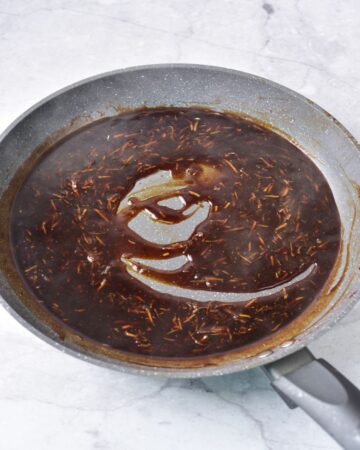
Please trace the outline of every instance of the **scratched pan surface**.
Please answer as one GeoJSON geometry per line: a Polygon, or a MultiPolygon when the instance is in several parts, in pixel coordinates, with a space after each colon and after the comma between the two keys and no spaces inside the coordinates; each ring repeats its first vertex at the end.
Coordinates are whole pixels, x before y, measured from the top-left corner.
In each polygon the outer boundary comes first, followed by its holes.
{"type": "MultiPolygon", "coordinates": [[[[290,90],[267,80],[245,73],[214,67],[191,65],[160,65],[130,68],[94,77],[68,87],[43,100],[21,116],[0,137],[0,290],[5,308],[25,326],[37,335],[61,350],[88,361],[120,370],[180,377],[193,377],[229,373],[261,365],[282,357],[306,345],[323,332],[329,329],[355,304],[360,286],[358,270],[360,259],[360,151],[355,139],[331,116],[309,100],[290,90]],[[70,131],[101,117],[115,115],[122,110],[165,105],[181,107],[202,106],[218,111],[238,112],[263,123],[294,141],[319,167],[331,186],[342,220],[342,249],[335,269],[315,306],[284,333],[280,333],[251,352],[236,355],[226,358],[213,358],[210,365],[202,363],[173,364],[123,357],[71,337],[33,307],[9,257],[8,214],[12,196],[32,161],[52,143],[70,131]]],[[[138,225],[146,236],[148,224],[140,221],[138,225]]],[[[160,239],[164,238],[164,230],[155,231],[160,239]]],[[[173,231],[168,240],[180,239],[173,231]]],[[[199,301],[208,299],[206,291],[203,296],[199,301]]]]}

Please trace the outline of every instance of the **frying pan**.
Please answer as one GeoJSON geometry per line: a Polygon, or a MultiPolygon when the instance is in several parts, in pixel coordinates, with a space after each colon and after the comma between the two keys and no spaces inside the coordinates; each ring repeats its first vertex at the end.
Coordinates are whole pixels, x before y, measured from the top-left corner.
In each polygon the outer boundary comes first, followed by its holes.
{"type": "Polygon", "coordinates": [[[46,98],[19,117],[0,137],[0,290],[5,308],[28,329],[60,350],[99,365],[128,372],[173,377],[197,377],[226,374],[262,365],[273,386],[290,407],[300,406],[333,436],[344,448],[353,449],[360,448],[360,391],[325,361],[315,359],[305,346],[331,327],[347,313],[356,302],[360,286],[358,269],[360,261],[360,203],[359,199],[360,159],[359,146],[349,132],[329,114],[311,101],[288,89],[272,82],[246,73],[216,67],[171,64],[137,67],[100,75],[72,85],[46,98]],[[99,344],[89,343],[64,327],[35,305],[17,272],[10,253],[8,222],[11,202],[22,180],[36,160],[54,142],[71,131],[102,117],[115,115],[124,110],[166,105],[180,107],[202,106],[215,110],[236,112],[262,123],[291,140],[308,155],[324,174],[332,189],[342,219],[342,246],[336,265],[319,298],[289,327],[254,347],[224,356],[216,355],[206,360],[176,361],[158,360],[107,349],[99,344]]]}

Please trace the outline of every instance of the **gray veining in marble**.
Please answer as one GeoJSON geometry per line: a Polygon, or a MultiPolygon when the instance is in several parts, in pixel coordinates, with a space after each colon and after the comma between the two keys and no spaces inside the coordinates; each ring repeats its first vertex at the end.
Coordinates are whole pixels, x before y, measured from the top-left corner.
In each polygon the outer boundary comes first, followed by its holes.
{"type": "MultiPolygon", "coordinates": [[[[0,130],[4,129],[21,112],[43,97],[68,84],[91,75],[127,66],[168,62],[184,62],[216,65],[247,71],[274,80],[309,97],[336,116],[356,137],[360,138],[360,20],[358,0],[197,0],[47,0],[0,0],[0,130]]],[[[93,366],[57,351],[32,335],[0,308],[0,449],[17,450],[25,446],[29,450],[97,449],[126,450],[175,450],[203,448],[208,450],[257,449],[285,450],[320,449],[332,450],[339,448],[323,431],[299,410],[290,411],[271,389],[261,371],[257,370],[216,378],[180,381],[127,375],[93,366]]],[[[351,312],[336,328],[312,345],[313,353],[327,359],[360,386],[360,306],[351,312]]]]}

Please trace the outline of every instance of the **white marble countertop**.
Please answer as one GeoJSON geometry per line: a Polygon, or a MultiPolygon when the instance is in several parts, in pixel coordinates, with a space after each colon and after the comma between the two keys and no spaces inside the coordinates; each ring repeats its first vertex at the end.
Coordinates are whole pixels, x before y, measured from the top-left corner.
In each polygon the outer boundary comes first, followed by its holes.
{"type": "MultiPolygon", "coordinates": [[[[24,110],[43,97],[68,84],[93,74],[133,65],[169,62],[192,62],[223,66],[250,72],[272,79],[308,96],[332,113],[359,139],[360,135],[360,20],[358,0],[259,0],[0,0],[0,129],[4,128],[24,110]]],[[[252,449],[294,450],[307,449],[338,449],[337,445],[300,410],[290,411],[273,391],[259,369],[224,377],[185,381],[147,378],[122,374],[91,365],[61,353],[32,335],[0,308],[0,448],[4,450],[72,450],[109,449],[113,450],[252,449]]],[[[340,324],[310,347],[314,353],[327,359],[360,387],[360,306],[349,314],[340,324]]]]}

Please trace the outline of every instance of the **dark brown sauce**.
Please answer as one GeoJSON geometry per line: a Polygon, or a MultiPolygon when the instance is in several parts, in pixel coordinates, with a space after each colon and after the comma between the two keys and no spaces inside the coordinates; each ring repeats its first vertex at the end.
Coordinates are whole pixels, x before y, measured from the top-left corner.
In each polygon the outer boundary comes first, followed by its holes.
{"type": "Polygon", "coordinates": [[[305,154],[280,135],[235,115],[215,113],[207,110],[164,108],[126,113],[99,121],[81,129],[54,145],[32,171],[19,191],[13,205],[11,220],[11,241],[17,266],[28,287],[39,303],[65,324],[88,338],[124,351],[163,357],[186,357],[206,355],[237,349],[267,337],[288,325],[314,301],[328,278],[338,254],[340,242],[340,219],[330,187],[319,170],[305,154]],[[210,211],[187,239],[162,245],[143,238],[129,226],[130,222],[145,211],[157,223],[173,226],[184,223],[204,204],[210,211]],[[171,171],[172,179],[156,187],[149,187],[134,195],[126,205],[120,205],[138,182],[160,171],[171,171]],[[173,286],[175,292],[207,293],[207,301],[196,301],[183,295],[169,295],[150,288],[145,281],[149,278],[173,286]],[[157,269],[132,258],[168,259],[186,255],[186,261],[179,269],[157,269]],[[217,301],[227,293],[235,296],[242,292],[249,297],[241,301],[217,301]],[[182,206],[176,209],[158,202],[174,197],[181,198],[182,206]]]}

